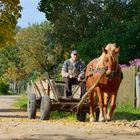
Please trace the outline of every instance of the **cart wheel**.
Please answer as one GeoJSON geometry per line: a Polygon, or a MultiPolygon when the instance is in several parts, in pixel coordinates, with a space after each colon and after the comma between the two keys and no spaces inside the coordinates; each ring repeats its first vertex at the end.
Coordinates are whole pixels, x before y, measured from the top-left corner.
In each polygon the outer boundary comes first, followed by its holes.
{"type": "Polygon", "coordinates": [[[77,113],[77,120],[83,122],[85,122],[86,118],[86,112],[83,112],[81,111],[77,113]]]}
{"type": "Polygon", "coordinates": [[[43,120],[49,120],[50,116],[51,108],[51,101],[49,96],[47,95],[46,95],[42,97],[41,101],[40,112],[41,112],[40,119],[43,120]]]}
{"type": "Polygon", "coordinates": [[[37,107],[36,97],[34,93],[30,93],[28,96],[28,102],[27,106],[28,118],[33,119],[35,119],[36,115],[36,111],[37,107]]]}

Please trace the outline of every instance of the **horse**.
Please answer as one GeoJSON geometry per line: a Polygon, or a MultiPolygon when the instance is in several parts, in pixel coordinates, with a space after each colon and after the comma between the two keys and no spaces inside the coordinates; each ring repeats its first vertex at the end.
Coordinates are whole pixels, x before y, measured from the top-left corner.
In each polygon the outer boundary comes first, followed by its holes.
{"type": "Polygon", "coordinates": [[[88,95],[89,99],[89,110],[90,122],[94,122],[97,121],[97,116],[95,116],[95,107],[98,106],[99,106],[99,112],[100,112],[99,116],[98,121],[110,121],[112,118],[114,110],[116,106],[116,99],[118,90],[122,80],[122,72],[118,62],[118,57],[120,50],[119,46],[117,49],[116,44],[109,43],[105,48],[102,48],[102,53],[100,57],[92,60],[93,61],[90,61],[86,67],[85,75],[87,79],[86,80],[86,88],[87,90],[91,88],[92,86],[97,80],[101,75],[103,73],[102,77],[94,89],[92,89],[88,95]],[[110,102],[110,111],[108,111],[108,108],[110,102]],[[104,70],[104,74],[103,72],[104,70]]]}

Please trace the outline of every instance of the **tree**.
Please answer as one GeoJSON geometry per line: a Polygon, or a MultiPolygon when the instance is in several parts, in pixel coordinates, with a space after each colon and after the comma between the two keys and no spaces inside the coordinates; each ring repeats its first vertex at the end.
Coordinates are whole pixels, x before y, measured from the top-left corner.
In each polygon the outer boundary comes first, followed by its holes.
{"type": "Polygon", "coordinates": [[[42,76],[45,71],[52,73],[54,68],[55,68],[61,58],[61,46],[51,38],[51,37],[53,30],[53,26],[47,22],[44,22],[40,24],[35,24],[27,28],[22,29],[21,31],[17,33],[16,38],[16,46],[17,46],[19,50],[19,54],[20,62],[19,64],[22,68],[23,69],[27,77],[35,72],[38,72],[42,76]]]}
{"type": "Polygon", "coordinates": [[[19,5],[20,1],[18,0],[1,0],[0,3],[0,48],[9,45],[14,42],[15,30],[17,22],[17,20],[20,16],[21,6],[19,5]]]}
{"type": "Polygon", "coordinates": [[[62,1],[41,0],[39,5],[40,7],[40,11],[44,12],[46,15],[47,20],[48,20],[54,24],[54,28],[56,35],[57,38],[63,45],[64,46],[68,48],[69,47],[76,42],[79,42],[83,40],[84,39],[90,38],[90,37],[95,35],[96,32],[99,28],[99,20],[97,20],[97,19],[102,12],[102,10],[98,2],[92,3],[91,1],[83,0],[60,0],[62,1]]]}
{"type": "Polygon", "coordinates": [[[22,82],[22,86],[25,86],[25,82],[27,83],[28,81],[36,79],[36,78],[44,76],[44,73],[47,72],[51,75],[55,72],[54,70],[59,64],[61,57],[61,48],[60,44],[56,42],[52,39],[51,35],[53,35],[53,26],[47,22],[44,22],[40,24],[35,24],[27,28],[20,29],[17,33],[15,39],[16,39],[16,43],[15,44],[11,46],[7,46],[1,49],[0,54],[0,66],[1,64],[0,71],[0,79],[4,79],[8,81],[8,82],[11,81],[14,88],[13,87],[14,90],[12,91],[16,92],[16,86],[17,86],[19,90],[19,86],[22,82]]]}
{"type": "Polygon", "coordinates": [[[65,52],[66,52],[74,48],[78,49],[82,58],[84,58],[87,63],[92,59],[98,56],[101,52],[101,48],[108,43],[113,42],[117,43],[117,45],[121,47],[121,51],[120,60],[121,63],[128,63],[128,61],[140,56],[139,48],[140,34],[140,1],[138,0],[96,0],[98,1],[90,0],[58,0],[40,0],[39,6],[39,10],[45,13],[47,20],[54,24],[55,36],[62,45],[65,52]],[[134,56],[133,54],[137,54],[134,56]]]}

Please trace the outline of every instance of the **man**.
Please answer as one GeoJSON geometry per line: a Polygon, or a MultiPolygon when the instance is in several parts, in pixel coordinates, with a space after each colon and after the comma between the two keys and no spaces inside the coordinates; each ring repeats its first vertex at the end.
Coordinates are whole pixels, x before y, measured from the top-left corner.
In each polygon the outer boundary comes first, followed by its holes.
{"type": "Polygon", "coordinates": [[[84,78],[83,63],[82,65],[81,61],[78,60],[78,55],[76,50],[73,50],[71,53],[71,58],[66,60],[65,60],[63,64],[61,73],[64,81],[65,81],[66,85],[66,96],[69,97],[72,95],[72,86],[73,84],[77,84],[84,78]]]}

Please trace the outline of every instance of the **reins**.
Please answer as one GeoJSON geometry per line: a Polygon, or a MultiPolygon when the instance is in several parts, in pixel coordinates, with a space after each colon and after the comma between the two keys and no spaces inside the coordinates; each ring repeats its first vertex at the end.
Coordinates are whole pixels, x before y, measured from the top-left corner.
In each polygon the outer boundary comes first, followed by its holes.
{"type": "Polygon", "coordinates": [[[82,107],[83,103],[87,97],[89,93],[90,95],[93,90],[99,83],[104,74],[105,74],[106,70],[104,68],[104,70],[98,78],[97,80],[88,90],[82,97],[80,101],[77,106],[77,113],[82,107]]]}

